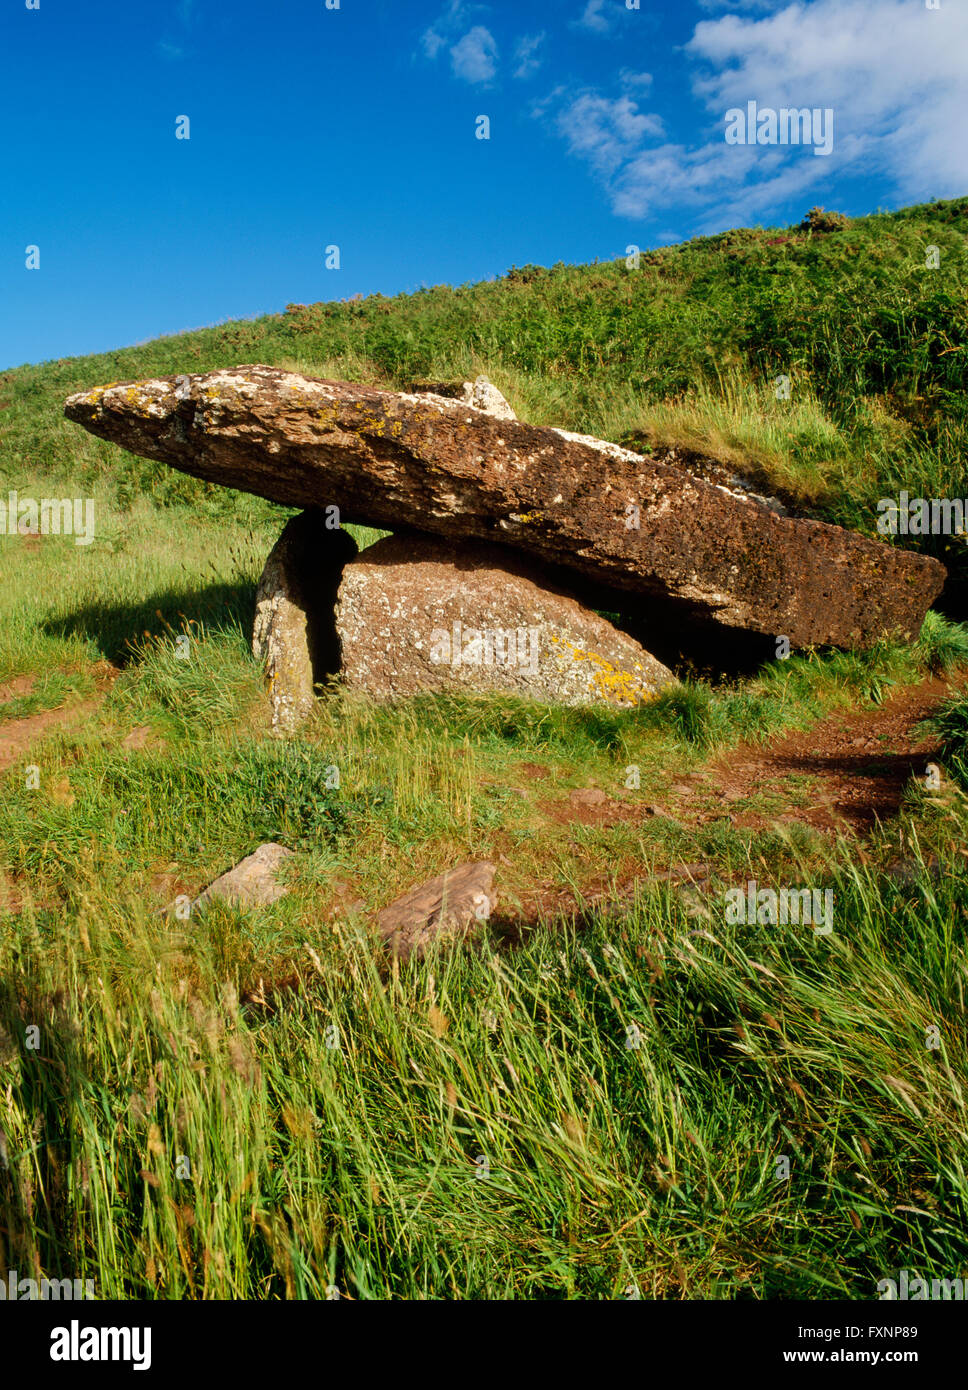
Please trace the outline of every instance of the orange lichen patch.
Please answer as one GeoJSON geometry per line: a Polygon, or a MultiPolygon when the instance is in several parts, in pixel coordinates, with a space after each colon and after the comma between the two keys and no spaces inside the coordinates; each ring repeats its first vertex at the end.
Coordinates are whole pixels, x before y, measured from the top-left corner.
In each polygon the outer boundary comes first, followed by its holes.
{"type": "Polygon", "coordinates": [[[85,403],[98,407],[102,404],[103,397],[108,391],[112,389],[120,383],[115,382],[111,382],[104,385],[96,387],[81,397],[85,403]]]}
{"type": "MultiPolygon", "coordinates": [[[[388,437],[393,438],[399,438],[403,432],[403,421],[379,414],[369,409],[365,401],[355,401],[355,408],[364,414],[358,427],[354,432],[360,437],[370,433],[378,438],[388,437]]],[[[333,412],[335,421],[336,410],[334,406],[333,412]]]]}
{"type": "Polygon", "coordinates": [[[639,676],[628,670],[617,667],[599,654],[582,648],[566,639],[552,636],[551,641],[555,646],[567,648],[567,654],[561,650],[555,653],[561,665],[569,661],[577,664],[588,662],[591,667],[588,686],[598,698],[608,703],[636,704],[646,703],[655,698],[654,694],[645,689],[639,676]]]}

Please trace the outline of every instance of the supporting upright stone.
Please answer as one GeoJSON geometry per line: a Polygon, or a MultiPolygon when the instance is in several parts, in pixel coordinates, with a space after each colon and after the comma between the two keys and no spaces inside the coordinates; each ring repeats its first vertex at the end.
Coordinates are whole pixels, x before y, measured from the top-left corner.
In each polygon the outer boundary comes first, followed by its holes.
{"type": "Polygon", "coordinates": [[[335,603],[344,565],[358,553],[356,543],[345,530],[328,527],[326,512],[311,509],[290,520],[270,554],[258,585],[252,644],[254,656],[265,664],[273,715],[273,729],[289,733],[307,718],[312,709],[314,684],[340,671],[340,646],[334,618],[335,603]]]}

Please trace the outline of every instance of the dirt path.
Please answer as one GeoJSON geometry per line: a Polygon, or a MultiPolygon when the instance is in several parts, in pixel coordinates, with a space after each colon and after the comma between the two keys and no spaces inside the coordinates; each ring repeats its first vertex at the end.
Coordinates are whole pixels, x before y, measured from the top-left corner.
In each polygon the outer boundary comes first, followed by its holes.
{"type": "MultiPolygon", "coordinates": [[[[961,682],[932,677],[902,690],[878,707],[861,711],[846,708],[831,713],[807,730],[788,735],[765,745],[741,744],[693,773],[678,776],[656,802],[647,805],[635,795],[611,796],[592,788],[538,801],[542,813],[558,826],[571,823],[602,827],[640,822],[651,816],[666,816],[691,830],[726,817],[739,829],[763,830],[780,823],[804,823],[823,833],[863,838],[876,824],[897,815],[910,777],[923,775],[940,748],[936,738],[919,736],[915,730],[961,682]]],[[[644,867],[620,856],[604,874],[599,866],[581,886],[581,903],[572,890],[550,881],[535,883],[517,897],[517,913],[525,922],[586,909],[595,903],[632,895],[644,867]]],[[[704,863],[680,863],[659,871],[649,868],[647,878],[700,886],[710,873],[704,863]]],[[[532,781],[547,777],[548,769],[525,763],[518,770],[532,781]]]]}
{"type": "MultiPolygon", "coordinates": [[[[863,834],[877,823],[897,815],[909,778],[923,775],[940,748],[937,738],[919,736],[915,729],[952,692],[953,684],[945,678],[931,677],[914,687],[907,688],[874,709],[861,711],[839,710],[805,731],[793,734],[766,746],[743,744],[713,763],[705,773],[707,793],[727,807],[754,798],[782,797],[791,804],[778,814],[745,808],[732,817],[734,825],[758,830],[778,821],[801,821],[821,830],[863,834]]],[[[701,820],[724,814],[722,809],[697,818],[701,820]]]]}
{"type": "MultiPolygon", "coordinates": [[[[96,696],[76,703],[45,711],[20,719],[0,722],[0,771],[7,769],[24,757],[33,745],[54,729],[64,727],[75,727],[95,714],[120,671],[109,663],[102,661],[92,671],[95,680],[96,696]]],[[[35,682],[32,678],[21,677],[0,688],[0,702],[31,693],[35,682]]]]}

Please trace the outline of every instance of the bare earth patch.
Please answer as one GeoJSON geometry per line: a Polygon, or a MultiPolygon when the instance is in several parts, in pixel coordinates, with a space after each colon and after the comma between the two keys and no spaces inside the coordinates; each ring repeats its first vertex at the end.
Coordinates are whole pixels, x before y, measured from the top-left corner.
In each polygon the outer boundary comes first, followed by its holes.
{"type": "MultiPolygon", "coordinates": [[[[755,812],[735,814],[733,824],[742,828],[763,829],[776,822],[800,821],[820,830],[860,835],[898,813],[906,785],[912,776],[924,776],[927,764],[939,753],[938,739],[916,735],[915,730],[952,691],[949,680],[931,677],[914,687],[908,688],[871,711],[834,713],[804,732],[798,732],[767,746],[741,745],[711,765],[707,791],[728,806],[759,795],[774,794],[790,801],[791,779],[809,777],[809,804],[772,817],[755,812]]],[[[722,810],[698,813],[700,822],[724,815],[722,810]]]]}
{"type": "MultiPolygon", "coordinates": [[[[0,772],[12,766],[26,754],[31,747],[53,729],[79,725],[95,715],[120,671],[107,661],[101,661],[92,668],[97,693],[95,698],[55,709],[42,711],[25,718],[0,723],[0,772]]],[[[10,699],[29,693],[35,683],[33,677],[19,677],[0,690],[0,698],[10,699]]]]}
{"type": "Polygon", "coordinates": [[[33,691],[36,681],[35,676],[20,676],[6,683],[0,683],[0,706],[12,700],[28,695],[33,691]]]}

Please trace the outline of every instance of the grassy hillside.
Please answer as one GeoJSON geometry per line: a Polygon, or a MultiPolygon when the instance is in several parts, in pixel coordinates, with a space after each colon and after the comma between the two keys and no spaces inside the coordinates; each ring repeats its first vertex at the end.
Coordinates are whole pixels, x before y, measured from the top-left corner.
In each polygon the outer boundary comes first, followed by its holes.
{"type": "MultiPolygon", "coordinates": [[[[223,495],[147,461],[126,458],[59,418],[66,394],[108,381],[260,362],[341,378],[405,387],[419,378],[460,380],[484,370],[506,392],[522,418],[652,447],[678,443],[736,462],[817,515],[874,535],[877,499],[905,489],[913,496],[964,496],[968,489],[968,208],[968,197],[853,220],[814,216],[814,227],[738,230],[643,254],[636,269],[623,259],[587,266],[524,267],[490,283],[422,290],[416,294],[287,307],[283,313],[187,333],[99,356],[66,360],[0,373],[0,473],[10,476],[25,468],[42,476],[110,476],[120,503],[148,488],[156,499],[227,504],[223,495]],[[774,381],[789,376],[790,400],[776,400],[774,381]],[[928,247],[937,247],[939,266],[927,268],[928,247]]],[[[911,537],[962,575],[965,539],[911,537]]]]}
{"type": "MultiPolygon", "coordinates": [[[[69,392],[114,380],[259,362],[395,386],[489,374],[527,420],[730,460],[810,511],[873,534],[881,495],[965,496],[968,199],[802,230],[738,231],[611,264],[514,270],[496,283],[305,307],[105,354],[0,373],[0,493],[94,495],[97,538],[0,536],[0,1269],[93,1280],[99,1297],[354,1297],[870,1297],[902,1267],[938,1279],[968,1274],[968,1012],[967,628],[932,612],[915,644],[778,659],[742,682],[688,681],[638,711],[552,709],[507,698],[422,697],[385,709],[331,688],[297,738],[273,738],[262,674],[249,649],[255,581],[286,513],[123,454],[62,420],[69,392]],[[497,863],[500,906],[480,949],[391,970],[377,956],[370,914],[416,883],[470,857],[497,863]],[[294,849],[286,898],[251,911],[215,904],[183,921],[169,910],[269,838],[294,849]],[[750,882],[833,893],[833,931],[726,918],[726,892],[750,882]],[[791,377],[791,399],[776,399],[776,376],[791,377]]],[[[923,538],[959,574],[965,538],[923,538]]]]}

